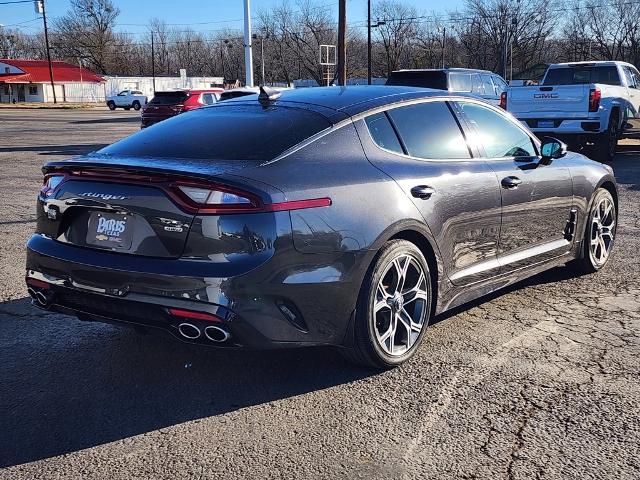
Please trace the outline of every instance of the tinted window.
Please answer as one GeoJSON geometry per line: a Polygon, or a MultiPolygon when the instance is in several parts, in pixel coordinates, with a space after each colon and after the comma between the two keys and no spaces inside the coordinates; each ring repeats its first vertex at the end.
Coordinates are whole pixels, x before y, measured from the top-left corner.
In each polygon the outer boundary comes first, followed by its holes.
{"type": "Polygon", "coordinates": [[[613,85],[620,85],[620,80],[616,66],[577,66],[575,67],[569,67],[555,68],[548,70],[544,80],[543,85],[563,85],[584,84],[597,83],[613,85]]]}
{"type": "Polygon", "coordinates": [[[417,70],[415,71],[400,71],[392,72],[387,80],[386,85],[412,86],[416,87],[431,88],[443,90],[447,90],[446,74],[441,71],[421,71],[417,70]]]}
{"type": "Polygon", "coordinates": [[[124,139],[99,151],[100,154],[119,156],[240,160],[271,160],[281,153],[316,133],[329,127],[330,123],[322,116],[314,112],[299,109],[273,106],[266,108],[256,105],[222,105],[199,109],[169,119],[124,139]]]}
{"type": "Polygon", "coordinates": [[[487,157],[491,158],[533,156],[537,154],[531,139],[528,134],[506,117],[486,107],[477,104],[461,102],[461,106],[466,116],[475,127],[477,134],[472,134],[472,139],[484,148],[487,157]]]}
{"type": "Polygon", "coordinates": [[[455,73],[449,73],[449,81],[450,91],[457,92],[471,92],[472,88],[471,75],[469,74],[455,73]]]}
{"type": "Polygon", "coordinates": [[[365,118],[366,124],[373,139],[377,145],[385,149],[398,153],[404,153],[394,130],[387,117],[384,113],[379,113],[365,118]]]}
{"type": "Polygon", "coordinates": [[[409,154],[415,157],[437,159],[457,159],[470,158],[470,154],[463,136],[457,123],[446,104],[442,102],[429,102],[393,109],[387,112],[395,124],[409,154]]]}
{"type": "Polygon", "coordinates": [[[172,91],[170,92],[157,92],[149,103],[149,104],[154,105],[172,105],[179,104],[183,102],[188,98],[188,93],[181,91],[172,91]]]}

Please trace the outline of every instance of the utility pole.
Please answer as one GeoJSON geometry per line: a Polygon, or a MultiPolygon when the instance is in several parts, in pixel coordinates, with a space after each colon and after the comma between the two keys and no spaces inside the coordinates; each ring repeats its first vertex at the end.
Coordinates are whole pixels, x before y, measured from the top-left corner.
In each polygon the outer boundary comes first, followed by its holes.
{"type": "Polygon", "coordinates": [[[245,58],[245,83],[247,87],[254,87],[253,70],[252,46],[251,43],[252,39],[251,30],[250,5],[250,0],[244,0],[244,36],[245,58]]]}
{"type": "Polygon", "coordinates": [[[58,103],[57,102],[54,80],[53,70],[50,51],[47,22],[46,18],[45,1],[43,0],[36,0],[36,12],[42,13],[43,19],[45,39],[49,73],[50,75],[50,83],[52,88],[54,104],[58,103]]]}
{"type": "Polygon", "coordinates": [[[346,86],[346,0],[339,0],[339,10],[338,33],[338,60],[337,64],[338,76],[338,84],[342,86],[346,86]]]}
{"type": "Polygon", "coordinates": [[[154,32],[155,31],[151,30],[151,48],[152,70],[152,78],[153,92],[155,97],[156,92],[156,88],[155,67],[155,58],[154,37],[154,32]]]}
{"type": "Polygon", "coordinates": [[[368,63],[367,75],[368,85],[372,85],[372,36],[371,13],[371,0],[368,0],[367,11],[367,65],[368,63]]]}
{"type": "Polygon", "coordinates": [[[446,26],[443,26],[442,32],[443,34],[442,39],[442,43],[441,62],[441,68],[444,69],[445,67],[445,52],[446,32],[446,26]]]}

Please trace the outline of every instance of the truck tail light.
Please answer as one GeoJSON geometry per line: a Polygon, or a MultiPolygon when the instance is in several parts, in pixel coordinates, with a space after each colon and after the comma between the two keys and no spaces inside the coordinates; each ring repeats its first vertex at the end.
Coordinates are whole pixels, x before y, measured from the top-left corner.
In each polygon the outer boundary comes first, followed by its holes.
{"type": "Polygon", "coordinates": [[[505,110],[507,110],[507,92],[505,91],[501,93],[500,98],[499,107],[505,110]]]}
{"type": "Polygon", "coordinates": [[[589,112],[596,112],[598,111],[601,98],[601,92],[599,88],[591,88],[589,94],[589,112]]]}

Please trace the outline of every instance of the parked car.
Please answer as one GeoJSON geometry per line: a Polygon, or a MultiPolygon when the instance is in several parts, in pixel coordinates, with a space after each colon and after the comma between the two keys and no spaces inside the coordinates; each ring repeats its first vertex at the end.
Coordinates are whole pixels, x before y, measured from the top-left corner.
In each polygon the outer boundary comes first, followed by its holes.
{"type": "Polygon", "coordinates": [[[256,95],[260,92],[258,87],[239,87],[241,88],[236,88],[224,91],[220,96],[219,100],[222,101],[252,95],[256,95]]]}
{"type": "Polygon", "coordinates": [[[514,116],[527,125],[539,136],[552,135],[567,142],[572,150],[588,146],[590,150],[589,154],[599,161],[610,161],[614,156],[618,139],[626,137],[636,137],[640,135],[640,74],[634,66],[625,62],[599,61],[593,62],[563,63],[550,65],[540,85],[527,87],[514,87],[509,89],[505,99],[506,107],[514,116]]]}
{"type": "Polygon", "coordinates": [[[114,110],[117,108],[123,108],[128,111],[132,108],[135,110],[140,110],[147,102],[147,96],[140,91],[136,90],[124,90],[116,95],[107,97],[107,105],[110,110],[114,110]]]}
{"type": "Polygon", "coordinates": [[[37,227],[27,246],[26,283],[36,306],[90,320],[158,328],[186,342],[211,346],[268,348],[335,345],[353,360],[380,369],[399,365],[413,356],[434,316],[554,266],[571,263],[581,271],[594,272],[605,266],[613,248],[617,222],[618,192],[611,168],[570,152],[556,139],[540,140],[505,111],[478,99],[410,87],[358,86],[293,90],[224,102],[171,118],[91,154],[44,165],[44,184],[37,200],[37,227]]]}
{"type": "Polygon", "coordinates": [[[506,91],[508,85],[503,78],[493,72],[482,70],[459,68],[447,68],[443,69],[426,69],[400,70],[391,72],[385,85],[408,86],[445,90],[451,93],[467,93],[482,99],[494,105],[499,105],[502,93],[506,91]]]}
{"type": "Polygon", "coordinates": [[[156,92],[154,96],[148,104],[143,108],[141,118],[141,128],[144,128],[184,112],[216,103],[219,99],[220,94],[225,90],[221,88],[214,88],[210,89],[176,90],[170,91],[156,92]]]}

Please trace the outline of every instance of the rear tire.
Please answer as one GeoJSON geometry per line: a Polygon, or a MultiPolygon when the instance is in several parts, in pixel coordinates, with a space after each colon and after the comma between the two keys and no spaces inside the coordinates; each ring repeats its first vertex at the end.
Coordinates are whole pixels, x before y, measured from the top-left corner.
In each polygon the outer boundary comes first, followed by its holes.
{"type": "Polygon", "coordinates": [[[617,223],[617,212],[613,198],[610,192],[603,188],[599,188],[594,195],[591,209],[588,215],[584,233],[582,257],[576,260],[573,266],[582,273],[593,273],[603,268],[609,260],[611,252],[614,246],[617,223]]]}
{"type": "Polygon", "coordinates": [[[136,111],[140,110],[141,106],[139,102],[140,101],[134,101],[132,105],[135,111],[136,109],[136,111]]]}
{"type": "Polygon", "coordinates": [[[115,110],[116,108],[115,102],[111,101],[107,102],[107,105],[110,110],[115,110]]]}
{"type": "Polygon", "coordinates": [[[611,117],[608,124],[607,131],[599,135],[598,138],[593,146],[593,159],[603,162],[608,162],[614,159],[616,148],[617,150],[618,136],[618,128],[615,119],[611,117]]]}
{"type": "Polygon", "coordinates": [[[354,329],[354,345],[348,349],[341,349],[342,355],[350,361],[370,368],[387,369],[401,365],[413,357],[423,339],[430,317],[432,298],[431,278],[428,265],[421,251],[411,242],[404,240],[391,240],[384,245],[369,268],[362,285],[356,309],[354,329]]]}

